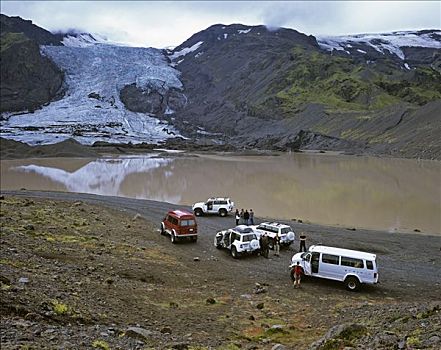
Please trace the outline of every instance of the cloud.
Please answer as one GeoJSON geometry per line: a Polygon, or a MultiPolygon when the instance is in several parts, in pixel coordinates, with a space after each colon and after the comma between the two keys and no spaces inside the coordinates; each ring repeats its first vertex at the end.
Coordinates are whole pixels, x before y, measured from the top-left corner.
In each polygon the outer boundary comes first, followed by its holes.
{"type": "Polygon", "coordinates": [[[440,2],[432,1],[313,1],[171,1],[12,1],[2,1],[2,13],[21,16],[48,30],[55,31],[75,28],[89,32],[102,34],[111,40],[129,43],[136,45],[161,47],[178,45],[195,33],[217,23],[229,24],[240,23],[251,25],[265,24],[269,27],[289,27],[308,34],[324,34],[331,35],[431,28],[440,28],[440,2]]]}

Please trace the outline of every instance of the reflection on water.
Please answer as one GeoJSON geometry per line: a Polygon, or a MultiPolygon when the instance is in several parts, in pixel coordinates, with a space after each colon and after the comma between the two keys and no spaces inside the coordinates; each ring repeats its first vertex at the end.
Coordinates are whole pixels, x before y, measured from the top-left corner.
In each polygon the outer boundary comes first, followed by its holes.
{"type": "Polygon", "coordinates": [[[441,192],[440,183],[440,162],[310,154],[287,154],[282,156],[262,157],[233,157],[213,156],[166,158],[144,157],[99,159],[95,160],[73,159],[50,159],[1,161],[1,189],[21,189],[57,190],[151,199],[189,205],[212,196],[230,196],[239,208],[253,208],[257,216],[262,216],[288,219],[297,218],[318,223],[342,226],[404,231],[420,230],[427,233],[440,233],[441,192]]]}

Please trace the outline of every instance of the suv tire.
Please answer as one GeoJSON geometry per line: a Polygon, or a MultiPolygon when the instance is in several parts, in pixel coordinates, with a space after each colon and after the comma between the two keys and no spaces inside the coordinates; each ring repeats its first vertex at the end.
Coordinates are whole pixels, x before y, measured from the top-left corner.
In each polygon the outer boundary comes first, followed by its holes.
{"type": "Polygon", "coordinates": [[[354,276],[350,276],[346,278],[344,282],[347,289],[351,291],[356,291],[360,288],[360,284],[359,280],[355,277],[354,276]]]}
{"type": "Polygon", "coordinates": [[[219,210],[219,214],[222,218],[223,217],[227,216],[227,211],[225,209],[221,209],[219,210]]]}
{"type": "Polygon", "coordinates": [[[237,251],[236,247],[233,246],[231,250],[231,254],[234,259],[237,259],[239,257],[239,253],[237,251]]]}
{"type": "Polygon", "coordinates": [[[161,223],[160,232],[161,235],[164,235],[165,234],[164,225],[165,224],[161,223]]]}
{"type": "Polygon", "coordinates": [[[177,238],[174,232],[172,232],[170,236],[171,242],[174,244],[178,243],[177,242],[177,238]]]}
{"type": "Polygon", "coordinates": [[[202,216],[203,214],[203,213],[202,209],[198,208],[197,207],[194,211],[195,216],[202,216]]]}

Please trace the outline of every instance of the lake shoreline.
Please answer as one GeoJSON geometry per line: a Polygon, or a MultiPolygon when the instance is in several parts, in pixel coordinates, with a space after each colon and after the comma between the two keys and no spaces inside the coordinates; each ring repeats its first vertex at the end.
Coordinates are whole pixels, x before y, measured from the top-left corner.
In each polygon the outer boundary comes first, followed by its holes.
{"type": "Polygon", "coordinates": [[[374,286],[365,286],[357,293],[347,292],[341,282],[304,278],[300,290],[294,290],[290,281],[288,266],[292,256],[298,249],[298,241],[287,249],[283,247],[278,258],[271,252],[268,260],[256,255],[234,260],[228,252],[214,248],[213,239],[216,232],[233,224],[234,217],[203,216],[198,218],[199,236],[197,243],[172,244],[169,239],[159,233],[159,223],[167,211],[176,206],[163,202],[72,193],[27,191],[1,191],[2,249],[2,307],[2,346],[10,350],[20,345],[44,346],[49,342],[56,347],[72,343],[72,348],[89,348],[99,340],[113,348],[133,348],[140,341],[158,349],[169,349],[178,344],[216,349],[255,348],[270,348],[277,344],[284,344],[287,349],[312,350],[316,341],[341,341],[338,335],[330,340],[328,331],[334,327],[349,331],[353,325],[362,332],[351,338],[351,345],[360,348],[376,348],[380,341],[386,348],[396,348],[398,343],[419,344],[426,349],[438,349],[441,339],[433,337],[440,332],[441,255],[438,237],[371,231],[350,231],[295,222],[290,223],[296,232],[306,231],[308,245],[321,244],[376,253],[381,283],[374,286]],[[134,325],[140,329],[139,334],[133,332],[134,325]]]}

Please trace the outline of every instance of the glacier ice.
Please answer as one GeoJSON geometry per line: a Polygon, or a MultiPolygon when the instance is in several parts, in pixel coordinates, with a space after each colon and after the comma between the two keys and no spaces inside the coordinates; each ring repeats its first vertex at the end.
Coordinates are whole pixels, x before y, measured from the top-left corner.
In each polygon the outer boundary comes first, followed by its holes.
{"type": "MultiPolygon", "coordinates": [[[[407,31],[401,31],[397,32],[378,34],[365,34],[341,36],[317,36],[317,41],[320,47],[328,51],[337,50],[344,50],[344,47],[349,47],[348,44],[363,44],[368,45],[380,53],[384,54],[386,50],[404,60],[405,56],[400,47],[421,47],[441,49],[441,42],[433,37],[428,33],[419,34],[415,32],[407,31]]],[[[441,35],[441,32],[434,32],[438,35],[441,35]]]]}
{"type": "Polygon", "coordinates": [[[4,115],[1,124],[1,136],[33,144],[46,144],[58,142],[71,137],[84,144],[91,144],[96,141],[141,143],[142,142],[156,143],[179,134],[171,125],[167,125],[150,115],[132,112],[126,109],[119,97],[120,90],[126,85],[135,83],[141,89],[154,86],[167,90],[172,88],[179,89],[183,87],[179,77],[179,72],[168,64],[168,60],[162,50],[151,48],[130,47],[103,43],[82,36],[75,38],[67,38],[64,46],[41,46],[41,52],[51,58],[65,73],[66,94],[62,99],[51,103],[34,112],[17,115],[4,115]]]}

